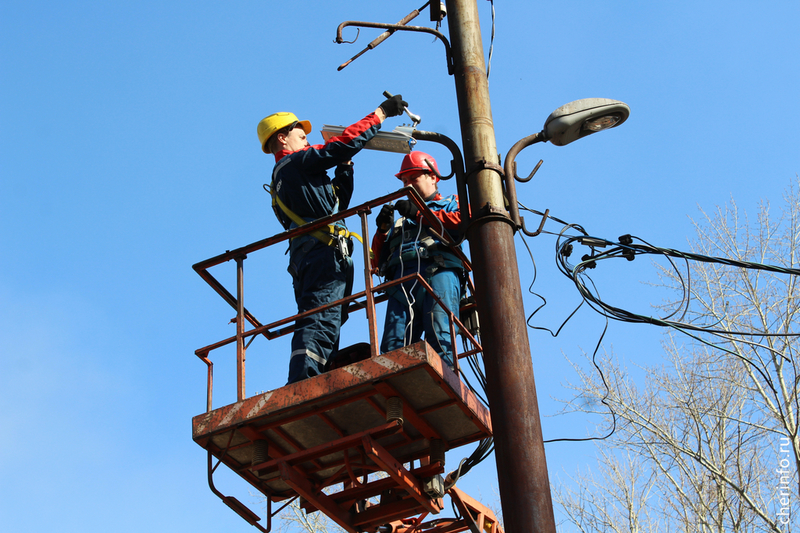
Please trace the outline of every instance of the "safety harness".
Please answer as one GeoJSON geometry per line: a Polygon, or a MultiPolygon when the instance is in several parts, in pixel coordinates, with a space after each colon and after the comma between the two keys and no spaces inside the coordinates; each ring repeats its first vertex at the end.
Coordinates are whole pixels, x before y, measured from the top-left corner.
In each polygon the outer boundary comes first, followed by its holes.
{"type": "MultiPolygon", "coordinates": [[[[323,243],[329,246],[338,246],[344,255],[350,255],[349,239],[354,236],[358,241],[363,243],[362,237],[356,233],[348,230],[343,225],[329,224],[325,230],[321,229],[310,232],[311,235],[323,243]]],[[[272,207],[278,219],[286,230],[292,229],[292,224],[298,228],[314,220],[306,220],[290,210],[278,196],[276,188],[264,183],[264,189],[271,194],[272,202],[272,207]]],[[[276,165],[273,171],[273,183],[277,172],[290,160],[287,157],[276,165]]],[[[339,200],[334,187],[334,195],[336,199],[332,214],[338,214],[339,200]]]]}
{"type": "Polygon", "coordinates": [[[381,253],[382,262],[378,266],[382,275],[391,276],[396,266],[402,262],[413,261],[418,258],[433,262],[426,270],[426,274],[430,275],[440,268],[464,269],[463,263],[456,254],[432,235],[424,226],[404,228],[406,219],[400,217],[395,225],[384,249],[387,253],[381,253]]]}
{"type": "MultiPolygon", "coordinates": [[[[272,195],[272,206],[279,220],[286,229],[291,228],[291,223],[298,227],[312,222],[304,219],[290,210],[278,196],[270,186],[265,184],[264,187],[272,195]],[[281,216],[281,213],[285,215],[285,217],[281,216]]],[[[348,238],[355,237],[359,242],[363,242],[362,238],[359,234],[349,231],[346,227],[329,224],[326,232],[321,229],[310,232],[310,234],[325,244],[331,246],[335,245],[339,238],[348,238]]],[[[338,198],[336,205],[332,214],[338,213],[338,198]]]]}

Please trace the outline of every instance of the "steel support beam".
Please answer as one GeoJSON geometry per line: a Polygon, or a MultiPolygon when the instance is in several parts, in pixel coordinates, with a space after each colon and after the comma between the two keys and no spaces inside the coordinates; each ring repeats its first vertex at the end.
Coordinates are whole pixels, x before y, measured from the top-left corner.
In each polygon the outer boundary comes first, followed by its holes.
{"type": "Polygon", "coordinates": [[[236,337],[237,341],[237,401],[241,401],[246,397],[245,388],[245,357],[246,349],[244,335],[244,329],[245,311],[243,302],[244,292],[244,282],[243,263],[247,256],[240,256],[236,258],[237,270],[237,316],[236,329],[237,333],[236,337]]]}

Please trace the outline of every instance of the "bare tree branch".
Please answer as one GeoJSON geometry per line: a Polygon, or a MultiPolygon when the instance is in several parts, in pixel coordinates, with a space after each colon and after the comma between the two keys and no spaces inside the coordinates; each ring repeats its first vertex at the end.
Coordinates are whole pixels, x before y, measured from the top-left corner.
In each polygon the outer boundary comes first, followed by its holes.
{"type": "Polygon", "coordinates": [[[599,473],[578,474],[571,484],[559,484],[554,488],[555,500],[565,509],[568,520],[581,531],[689,531],[784,532],[792,529],[783,516],[800,513],[800,441],[798,431],[800,372],[796,355],[800,322],[800,302],[795,275],[763,269],[750,271],[734,263],[782,265],[784,269],[796,268],[800,257],[800,179],[796,178],[784,195],[782,210],[776,215],[764,201],[752,223],[733,201],[693,221],[697,234],[691,245],[693,254],[731,258],[732,265],[700,261],[688,262],[688,271],[683,273],[673,264],[660,268],[661,286],[677,291],[674,299],[659,307],[671,309],[685,305],[683,323],[706,326],[691,331],[688,342],[679,345],[671,334],[665,344],[665,366],[643,367],[646,378],[638,387],[616,357],[606,353],[601,365],[606,377],[579,370],[581,383],[574,386],[576,398],[565,403],[565,409],[597,413],[609,427],[612,414],[595,407],[602,397],[616,415],[617,431],[599,445],[599,473]]]}

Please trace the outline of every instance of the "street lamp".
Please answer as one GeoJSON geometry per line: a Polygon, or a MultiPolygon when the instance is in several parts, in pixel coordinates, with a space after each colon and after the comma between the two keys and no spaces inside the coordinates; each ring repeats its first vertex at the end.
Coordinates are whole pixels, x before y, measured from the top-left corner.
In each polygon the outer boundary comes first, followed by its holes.
{"type": "MultiPolygon", "coordinates": [[[[366,144],[363,148],[382,151],[407,154],[411,152],[416,141],[412,136],[414,129],[406,126],[398,126],[391,132],[380,131],[371,139],[366,144]]],[[[323,138],[327,143],[330,138],[341,135],[346,127],[325,124],[321,131],[323,138]]]]}
{"type": "Polygon", "coordinates": [[[627,119],[630,113],[630,109],[624,102],[603,98],[590,98],[571,102],[560,107],[552,113],[545,122],[543,130],[544,141],[548,141],[557,146],[563,146],[585,136],[620,125],[627,119]]]}
{"type": "Polygon", "coordinates": [[[541,230],[546,217],[544,217],[538,231],[532,233],[527,231],[519,214],[514,181],[526,182],[530,181],[542,162],[541,160],[526,178],[517,177],[515,158],[521,150],[535,143],[548,141],[557,146],[564,146],[576,140],[600,131],[618,126],[627,120],[631,110],[628,105],[620,101],[603,98],[589,98],[571,102],[558,108],[546,119],[542,131],[524,138],[514,144],[507,154],[504,166],[506,195],[509,203],[509,213],[514,224],[529,236],[536,236],[541,230]]]}

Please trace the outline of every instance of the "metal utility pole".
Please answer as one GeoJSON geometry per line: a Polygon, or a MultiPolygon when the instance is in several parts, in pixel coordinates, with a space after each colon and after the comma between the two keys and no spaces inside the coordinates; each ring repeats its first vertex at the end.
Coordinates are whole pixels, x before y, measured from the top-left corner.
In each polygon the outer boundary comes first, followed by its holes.
{"type": "Polygon", "coordinates": [[[496,145],[476,0],[447,0],[448,22],[455,67],[454,73],[471,209],[473,220],[468,235],[475,279],[476,295],[488,385],[487,392],[491,410],[499,484],[505,528],[508,533],[538,532],[556,533],[528,336],[511,223],[504,205],[498,153],[496,145]]]}

